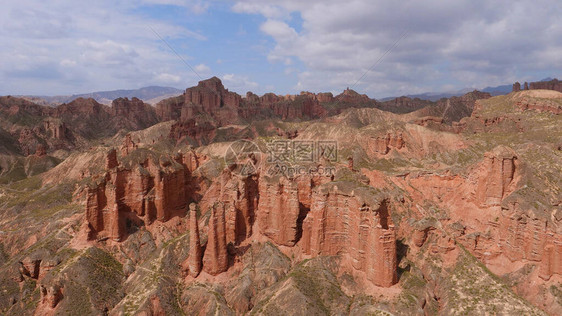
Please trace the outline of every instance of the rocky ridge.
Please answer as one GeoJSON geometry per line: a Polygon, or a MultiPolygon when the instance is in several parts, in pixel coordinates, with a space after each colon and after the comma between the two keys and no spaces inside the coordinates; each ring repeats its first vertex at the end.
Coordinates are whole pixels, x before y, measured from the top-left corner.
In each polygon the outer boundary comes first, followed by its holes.
{"type": "MultiPolygon", "coordinates": [[[[538,89],[492,98],[474,93],[447,105],[465,104],[471,115],[450,126],[445,111],[394,114],[371,108],[333,110],[323,102],[338,102],[338,97],[322,94],[302,94],[336,115],[312,121],[260,122],[221,126],[227,112],[244,107],[245,98],[239,99],[213,80],[193,89],[189,99],[197,113],[185,121],[164,122],[136,132],[123,131],[84,152],[72,154],[52,170],[14,183],[0,186],[0,310],[8,315],[61,314],[79,311],[97,314],[169,314],[180,313],[260,314],[284,312],[292,314],[469,314],[559,314],[562,310],[560,300],[561,206],[559,174],[561,170],[559,113],[519,105],[522,99],[529,104],[557,103],[561,98],[538,89]],[[318,160],[311,167],[335,167],[335,174],[270,175],[262,169],[241,176],[242,164],[226,164],[223,155],[237,137],[254,141],[262,150],[269,141],[335,140],[338,144],[338,161],[318,160]],[[181,128],[200,130],[192,139],[199,140],[198,148],[191,148],[170,135],[172,130],[183,138],[181,128]],[[207,106],[214,117],[199,118],[207,106]],[[226,132],[233,138],[219,141],[226,132]]],[[[38,145],[32,159],[46,159],[53,152],[38,145]]],[[[244,160],[265,163],[268,155],[255,153],[244,160]]],[[[348,91],[344,100],[363,100],[362,96],[348,91]]],[[[274,94],[266,96],[271,105],[280,102],[274,94]]],[[[258,104],[262,98],[249,94],[245,97],[258,104]]],[[[68,132],[56,127],[49,133],[62,135],[68,132]]],[[[70,131],[75,125],[71,119],[63,120],[70,131]]],[[[84,111],[96,111],[94,103],[86,105],[84,111]]],[[[35,114],[32,104],[20,108],[35,114]]]]}

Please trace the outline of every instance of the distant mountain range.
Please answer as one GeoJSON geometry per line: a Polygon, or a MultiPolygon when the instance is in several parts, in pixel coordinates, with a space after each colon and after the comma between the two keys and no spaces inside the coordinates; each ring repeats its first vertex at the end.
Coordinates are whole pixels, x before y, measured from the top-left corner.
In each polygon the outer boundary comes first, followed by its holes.
{"type": "MultiPolygon", "coordinates": [[[[407,95],[405,96],[413,99],[418,98],[423,100],[436,101],[443,98],[449,98],[455,96],[461,96],[475,89],[462,89],[457,91],[451,92],[431,92],[419,94],[407,95]]],[[[476,89],[482,92],[488,92],[493,96],[509,94],[512,90],[513,86],[512,84],[503,85],[492,87],[488,87],[481,89],[476,89]]],[[[388,101],[396,98],[396,96],[379,99],[379,101],[388,101]]],[[[549,77],[539,81],[550,81],[554,79],[549,77]]]]}
{"type": "Polygon", "coordinates": [[[183,90],[178,89],[171,87],[153,86],[143,87],[143,88],[128,90],[122,90],[102,91],[66,96],[19,96],[35,103],[50,106],[55,106],[64,103],[68,103],[78,98],[92,98],[100,103],[109,105],[115,99],[122,97],[132,98],[135,97],[140,99],[147,103],[154,104],[163,99],[178,95],[183,93],[183,90]]]}
{"type": "MultiPolygon", "coordinates": [[[[413,99],[418,98],[423,100],[427,100],[435,102],[443,98],[449,98],[455,96],[461,96],[475,89],[462,89],[457,91],[451,92],[430,92],[419,94],[407,95],[405,96],[413,99]]],[[[487,87],[481,90],[477,89],[482,92],[487,92],[494,96],[507,94],[512,91],[512,85],[502,85],[494,87],[487,87]]],[[[380,99],[379,101],[387,101],[397,98],[394,96],[380,99]]]]}
{"type": "MultiPolygon", "coordinates": [[[[23,95],[17,96],[28,100],[37,104],[49,106],[54,106],[70,102],[78,98],[92,98],[102,104],[110,105],[113,100],[122,97],[132,98],[133,97],[139,98],[145,102],[153,105],[164,99],[182,94],[183,90],[171,87],[153,86],[148,86],[139,89],[123,90],[125,89],[106,91],[101,91],[82,94],[54,96],[45,96],[23,95]]],[[[449,98],[455,96],[461,96],[475,89],[466,88],[457,91],[449,92],[430,92],[419,94],[411,94],[405,96],[413,99],[418,98],[422,100],[428,100],[434,102],[443,98],[449,98]]],[[[493,87],[488,87],[478,90],[482,92],[487,92],[494,96],[507,94],[512,91],[512,84],[507,84],[493,87]]],[[[379,99],[377,100],[383,102],[397,98],[397,96],[392,96],[379,99]]],[[[539,81],[549,81],[553,79],[549,77],[539,81]]]]}

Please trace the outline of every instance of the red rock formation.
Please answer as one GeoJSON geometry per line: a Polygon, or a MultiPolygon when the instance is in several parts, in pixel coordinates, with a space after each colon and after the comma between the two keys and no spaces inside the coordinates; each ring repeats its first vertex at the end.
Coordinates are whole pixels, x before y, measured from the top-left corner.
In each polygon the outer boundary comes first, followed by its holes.
{"type": "Polygon", "coordinates": [[[19,144],[20,149],[23,155],[27,156],[35,153],[36,149],[40,144],[39,138],[35,132],[31,129],[27,128],[24,128],[19,131],[19,135],[17,137],[17,141],[19,144]]]}
{"type": "Polygon", "coordinates": [[[201,270],[202,266],[202,250],[200,242],[199,230],[197,216],[197,206],[195,203],[191,203],[189,207],[190,225],[190,245],[188,261],[188,270],[190,275],[194,278],[198,276],[201,270]]]}
{"type": "Polygon", "coordinates": [[[368,96],[364,94],[360,94],[348,88],[345,90],[340,94],[335,97],[336,100],[341,102],[358,104],[364,102],[369,102],[370,100],[368,96]]]}
{"type": "Polygon", "coordinates": [[[519,82],[515,82],[513,85],[512,90],[512,92],[517,92],[521,91],[521,84],[519,82]]]}
{"type": "Polygon", "coordinates": [[[191,143],[199,145],[208,143],[212,138],[215,132],[215,126],[208,122],[199,122],[191,118],[190,120],[178,122],[173,125],[168,136],[170,138],[179,141],[186,139],[191,140],[190,144],[191,143]]]}
{"type": "Polygon", "coordinates": [[[259,201],[257,218],[259,222],[260,233],[272,239],[276,244],[288,246],[293,246],[297,241],[297,221],[299,217],[300,209],[297,185],[296,182],[289,180],[284,177],[276,177],[270,178],[266,176],[262,176],[259,183],[260,201],[259,201]]]}
{"type": "Polygon", "coordinates": [[[67,139],[68,129],[65,123],[63,122],[52,119],[48,119],[43,122],[43,126],[46,131],[48,136],[61,140],[63,140],[67,139]]]}
{"type": "MultiPolygon", "coordinates": [[[[295,96],[279,96],[272,93],[267,93],[260,97],[248,91],[244,99],[237,94],[226,90],[218,78],[215,77],[202,81],[195,87],[188,88],[181,98],[172,98],[159,102],[156,107],[156,112],[162,121],[175,119],[183,122],[198,119],[197,123],[202,124],[199,120],[201,115],[211,117],[207,121],[213,128],[261,117],[267,118],[274,117],[285,119],[316,118],[325,116],[328,112],[320,103],[329,103],[335,100],[331,93],[321,93],[317,95],[305,92],[295,96]]],[[[371,101],[366,95],[359,95],[350,91],[342,93],[344,103],[348,103],[348,106],[371,101]]]]}
{"type": "Polygon", "coordinates": [[[395,113],[407,113],[421,109],[430,106],[434,105],[434,103],[430,101],[417,98],[411,98],[404,96],[393,99],[379,103],[376,107],[382,110],[389,111],[395,113]]]}
{"type": "Polygon", "coordinates": [[[125,137],[124,142],[121,148],[121,154],[124,156],[128,155],[130,153],[136,149],[138,148],[138,144],[137,144],[133,141],[132,136],[129,132],[125,137]]]}
{"type": "Polygon", "coordinates": [[[317,100],[321,103],[329,103],[334,101],[334,98],[332,93],[328,92],[329,93],[318,93],[316,96],[317,100]]]}
{"type": "Polygon", "coordinates": [[[560,240],[554,240],[544,248],[543,254],[541,260],[539,275],[543,280],[549,280],[553,274],[558,274],[562,275],[562,237],[558,236],[560,240]]]}
{"type": "Polygon", "coordinates": [[[209,227],[207,244],[203,258],[203,270],[212,275],[220,274],[228,269],[228,257],[226,237],[225,214],[225,204],[218,202],[213,205],[209,221],[209,227]]]}
{"type": "Polygon", "coordinates": [[[38,279],[39,281],[51,270],[61,262],[58,258],[47,258],[42,260],[41,260],[38,279]]]}
{"type": "Polygon", "coordinates": [[[200,158],[193,149],[192,147],[190,150],[182,155],[182,164],[186,166],[190,173],[196,170],[199,166],[201,162],[200,163],[200,158]]]}
{"type": "Polygon", "coordinates": [[[33,279],[38,279],[40,271],[40,265],[41,261],[42,260],[33,258],[27,257],[21,261],[20,264],[20,273],[33,279]]]}
{"type": "Polygon", "coordinates": [[[46,155],[46,149],[44,145],[38,145],[36,149],[35,155],[38,157],[41,157],[46,155]]]}
{"type": "Polygon", "coordinates": [[[111,115],[121,119],[121,124],[120,128],[123,128],[131,130],[136,130],[148,127],[156,124],[158,120],[155,109],[150,105],[135,97],[130,100],[127,98],[119,98],[114,100],[110,111],[111,115]]]}
{"type": "Polygon", "coordinates": [[[420,225],[413,230],[411,237],[414,244],[418,247],[422,247],[425,242],[427,239],[430,231],[435,229],[435,228],[429,225],[420,225]]]}
{"type": "Polygon", "coordinates": [[[549,112],[557,115],[562,113],[562,107],[559,103],[554,100],[524,97],[516,103],[516,107],[523,111],[530,110],[541,112],[549,112]]]}
{"type": "Polygon", "coordinates": [[[283,99],[285,98],[276,95],[273,93],[267,93],[260,97],[260,100],[262,104],[262,105],[269,106],[273,104],[278,103],[285,100],[283,99]]]}
{"type": "MultiPolygon", "coordinates": [[[[561,82],[556,79],[552,79],[554,80],[547,81],[531,82],[529,85],[528,89],[542,89],[553,90],[557,91],[562,92],[562,82],[561,82]]],[[[527,89],[528,88],[524,89],[527,90],[527,89]]]]}
{"type": "Polygon", "coordinates": [[[500,205],[504,197],[513,191],[516,184],[517,175],[519,164],[515,153],[512,149],[505,147],[497,147],[491,153],[486,153],[483,163],[483,167],[486,173],[479,180],[476,192],[476,199],[482,207],[496,206],[500,205]]]}
{"type": "Polygon", "coordinates": [[[213,205],[217,200],[225,205],[225,214],[227,243],[238,244],[247,238],[251,235],[256,211],[258,207],[258,198],[259,200],[257,175],[253,174],[244,176],[237,175],[233,175],[230,169],[226,167],[221,174],[220,178],[212,184],[203,197],[200,204],[203,209],[207,209],[213,205]]]}
{"type": "Polygon", "coordinates": [[[117,153],[115,149],[113,147],[107,154],[106,158],[106,162],[105,167],[107,170],[112,169],[118,166],[117,153]]]}
{"type": "Polygon", "coordinates": [[[60,301],[63,297],[62,292],[60,286],[57,285],[46,287],[43,285],[40,286],[41,300],[41,304],[43,304],[49,307],[50,308],[55,308],[60,301]]]}
{"type": "Polygon", "coordinates": [[[327,112],[320,104],[314,95],[301,94],[303,95],[296,96],[295,99],[290,102],[283,101],[279,101],[280,97],[268,97],[267,101],[264,102],[264,105],[268,105],[273,112],[274,115],[285,120],[290,120],[307,117],[311,118],[324,116],[327,112]]]}
{"type": "Polygon", "coordinates": [[[430,126],[439,125],[443,123],[443,119],[442,117],[428,116],[429,117],[424,117],[413,120],[412,123],[415,124],[422,126],[430,126]]]}
{"type": "Polygon", "coordinates": [[[222,106],[233,107],[239,107],[241,99],[240,96],[235,93],[231,92],[224,88],[220,79],[216,77],[212,77],[212,78],[205,80],[199,82],[198,86],[187,89],[185,93],[185,104],[191,104],[202,105],[204,111],[210,112],[215,109],[217,109],[222,106]]]}
{"type": "MultiPolygon", "coordinates": [[[[121,240],[127,236],[129,226],[134,225],[150,224],[155,220],[166,221],[172,217],[184,215],[186,206],[187,198],[191,193],[191,187],[188,180],[190,174],[187,167],[170,158],[162,156],[157,162],[150,159],[128,168],[121,167],[110,169],[100,181],[87,189],[86,210],[88,225],[90,230],[89,235],[90,240],[102,238],[111,238],[115,240],[121,240]]],[[[116,163],[112,161],[111,166],[116,163]]]]}
{"type": "MultiPolygon", "coordinates": [[[[524,182],[525,177],[524,167],[519,161],[516,154],[512,149],[500,146],[485,155],[484,160],[470,170],[470,176],[439,175],[431,174],[406,176],[402,187],[409,192],[415,200],[429,200],[450,210],[448,214],[453,222],[457,221],[466,225],[456,237],[458,241],[476,257],[485,261],[503,255],[512,262],[527,260],[540,263],[540,276],[546,280],[553,274],[560,273],[560,246],[562,237],[550,220],[543,215],[541,210],[533,210],[532,204],[515,194],[524,182]]],[[[452,248],[451,241],[443,239],[434,250],[440,252],[447,251],[452,248]]],[[[414,243],[421,245],[425,235],[421,231],[413,233],[414,243]]]]}
{"type": "Polygon", "coordinates": [[[259,104],[260,100],[260,97],[257,95],[249,91],[246,94],[245,102],[251,104],[259,104]]]}
{"type": "Polygon", "coordinates": [[[369,147],[373,152],[378,153],[384,155],[388,153],[391,148],[400,149],[404,146],[405,143],[403,138],[402,133],[388,133],[384,136],[380,136],[371,138],[369,142],[369,147]]]}
{"type": "Polygon", "coordinates": [[[390,216],[390,205],[386,199],[378,200],[370,191],[359,189],[349,192],[339,189],[338,185],[345,187],[349,183],[331,183],[324,185],[313,193],[312,204],[310,211],[304,220],[301,246],[304,252],[310,255],[342,255],[351,257],[353,267],[365,273],[367,279],[379,286],[391,286],[397,282],[396,265],[397,265],[395,228],[390,216]]]}

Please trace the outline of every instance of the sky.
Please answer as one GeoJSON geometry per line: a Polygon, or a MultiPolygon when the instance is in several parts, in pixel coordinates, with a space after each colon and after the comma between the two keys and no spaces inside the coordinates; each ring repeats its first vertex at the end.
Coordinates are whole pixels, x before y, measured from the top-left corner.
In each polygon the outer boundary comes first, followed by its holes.
{"type": "Polygon", "coordinates": [[[562,2],[549,0],[524,1],[436,0],[415,1],[345,0],[244,0],[238,1],[214,0],[103,0],[81,1],[4,0],[0,14],[0,95],[66,95],[105,90],[134,89],[151,85],[169,86],[181,89],[196,85],[199,80],[217,76],[229,90],[244,94],[248,91],[258,93],[296,94],[302,91],[339,93],[348,87],[374,98],[429,92],[442,92],[558,77],[562,69],[562,2]]]}

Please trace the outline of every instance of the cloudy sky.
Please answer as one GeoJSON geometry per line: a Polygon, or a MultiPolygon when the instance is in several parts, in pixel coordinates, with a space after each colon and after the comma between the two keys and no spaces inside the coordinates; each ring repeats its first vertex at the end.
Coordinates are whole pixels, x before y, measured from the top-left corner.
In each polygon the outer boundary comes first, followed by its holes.
{"type": "Polygon", "coordinates": [[[521,1],[439,0],[412,1],[346,0],[245,0],[241,1],[163,0],[109,0],[75,1],[6,0],[0,12],[0,94],[29,94],[44,95],[73,94],[104,90],[129,89],[152,85],[172,86],[182,89],[195,85],[200,78],[219,77],[228,89],[244,94],[247,90],[260,94],[270,91],[280,94],[297,93],[304,90],[340,92],[347,87],[376,98],[433,91],[451,91],[466,88],[476,88],[549,77],[559,77],[562,69],[562,3],[550,0],[521,1]]]}

